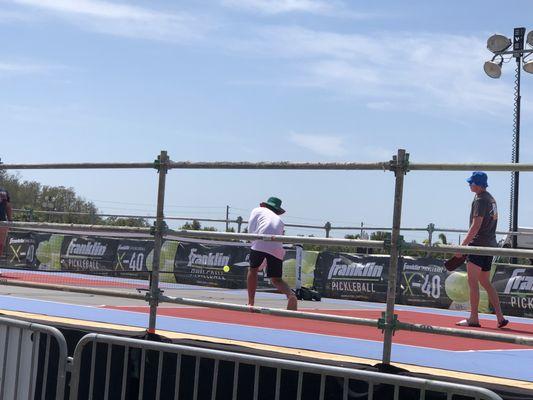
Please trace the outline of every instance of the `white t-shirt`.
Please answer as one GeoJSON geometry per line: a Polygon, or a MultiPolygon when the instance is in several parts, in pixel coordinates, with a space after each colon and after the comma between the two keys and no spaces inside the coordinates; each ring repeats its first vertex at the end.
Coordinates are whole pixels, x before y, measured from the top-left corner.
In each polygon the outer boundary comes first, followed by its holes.
{"type": "MultiPolygon", "coordinates": [[[[253,209],[249,218],[248,227],[248,233],[271,235],[284,235],[284,224],[278,215],[266,207],[258,207],[253,209]]],[[[254,250],[264,252],[270,254],[279,259],[283,260],[285,255],[285,251],[281,242],[254,240],[251,247],[254,250]]]]}

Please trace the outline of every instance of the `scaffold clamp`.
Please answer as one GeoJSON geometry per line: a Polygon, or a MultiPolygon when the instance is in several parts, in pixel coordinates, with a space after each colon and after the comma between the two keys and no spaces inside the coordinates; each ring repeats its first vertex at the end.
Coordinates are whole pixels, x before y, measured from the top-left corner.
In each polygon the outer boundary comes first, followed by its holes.
{"type": "Polygon", "coordinates": [[[403,160],[398,160],[398,156],[394,154],[392,160],[389,161],[389,170],[394,172],[396,176],[398,173],[407,174],[408,171],[409,173],[409,153],[405,153],[405,156],[403,160]]]}
{"type": "Polygon", "coordinates": [[[165,163],[161,161],[161,155],[158,155],[156,159],[154,161],[154,167],[158,172],[159,173],[163,170],[166,174],[168,169],[166,163],[165,161],[165,163]],[[164,164],[166,165],[163,165],[164,164]]]}
{"type": "MultiPolygon", "coordinates": [[[[382,312],[381,316],[382,317],[378,319],[378,329],[381,329],[382,333],[386,330],[389,326],[386,321],[386,312],[382,312]]],[[[392,331],[393,336],[395,332],[398,328],[398,316],[397,314],[393,314],[393,318],[390,327],[392,331]]]]}

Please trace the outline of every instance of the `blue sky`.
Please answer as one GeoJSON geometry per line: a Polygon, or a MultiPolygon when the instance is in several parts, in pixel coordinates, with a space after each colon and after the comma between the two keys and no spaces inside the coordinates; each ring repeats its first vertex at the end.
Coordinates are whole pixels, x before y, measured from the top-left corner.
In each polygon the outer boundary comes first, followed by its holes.
{"type": "MultiPolygon", "coordinates": [[[[406,148],[413,162],[510,162],[513,125],[514,60],[504,66],[502,78],[494,81],[483,73],[483,63],[491,57],[485,41],[495,31],[510,36],[517,25],[532,31],[533,2],[509,0],[501,10],[496,2],[476,1],[470,2],[298,0],[198,0],[192,1],[0,0],[0,116],[2,123],[0,154],[4,163],[150,161],[164,148],[175,161],[387,161],[398,148],[406,148]]],[[[250,209],[272,194],[282,198],[287,211],[285,222],[318,224],[391,226],[394,175],[380,172],[199,171],[185,170],[168,173],[166,215],[223,218],[228,204],[233,217],[247,217],[250,209]]],[[[20,176],[47,184],[71,186],[106,213],[154,213],[157,181],[155,171],[23,171],[20,176]]],[[[441,227],[466,228],[471,197],[461,172],[411,172],[406,176],[403,226],[426,226],[430,221],[441,227]]],[[[533,76],[523,72],[521,162],[533,163],[533,76]]],[[[489,189],[499,202],[501,231],[508,227],[509,173],[490,173],[489,189]]],[[[533,226],[533,175],[521,174],[520,226],[533,226]]],[[[288,230],[288,234],[313,232],[288,230]]],[[[407,236],[423,240],[424,234],[407,236]]]]}

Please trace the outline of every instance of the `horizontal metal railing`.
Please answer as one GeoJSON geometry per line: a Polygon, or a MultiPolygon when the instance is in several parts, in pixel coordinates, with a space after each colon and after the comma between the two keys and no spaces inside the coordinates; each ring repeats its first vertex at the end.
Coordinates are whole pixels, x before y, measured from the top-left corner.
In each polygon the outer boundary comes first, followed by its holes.
{"type": "Polygon", "coordinates": [[[111,233],[115,232],[122,233],[129,233],[150,234],[151,228],[141,227],[111,226],[106,225],[86,224],[58,223],[36,222],[20,222],[16,221],[12,222],[0,221],[0,227],[10,227],[25,230],[50,230],[69,231],[106,232],[111,233]]]}
{"type": "Polygon", "coordinates": [[[262,398],[280,399],[283,391],[283,397],[299,400],[311,397],[322,400],[333,397],[343,399],[364,397],[370,400],[378,400],[385,397],[399,400],[405,397],[424,399],[429,392],[451,399],[455,396],[466,396],[478,400],[501,400],[500,396],[487,389],[459,384],[405,376],[279,359],[171,344],[157,343],[142,340],[94,334],[88,334],[81,339],[74,352],[70,396],[70,400],[78,400],[81,395],[89,400],[115,398],[125,399],[127,395],[135,394],[137,399],[172,399],[187,398],[236,399],[242,396],[256,400],[262,398]],[[110,378],[113,371],[121,371],[123,376],[110,378]],[[98,382],[94,375],[97,369],[101,371],[98,382]],[[139,371],[135,379],[131,379],[132,371],[139,371]],[[95,355],[100,348],[100,356],[95,355]],[[295,388],[291,394],[290,387],[295,388]],[[118,357],[112,358],[118,352],[118,357]]]}
{"type": "MultiPolygon", "coordinates": [[[[387,243],[381,240],[374,240],[304,237],[300,236],[266,235],[227,232],[184,230],[168,230],[164,231],[166,237],[217,239],[222,240],[240,240],[247,241],[260,240],[278,242],[290,244],[306,244],[332,246],[341,246],[366,248],[383,249],[387,247],[387,243]]],[[[408,242],[400,244],[404,249],[418,251],[422,253],[437,253],[451,254],[458,253],[465,254],[533,258],[533,250],[492,247],[462,246],[454,245],[435,244],[431,246],[408,242]]],[[[101,225],[51,223],[39,222],[10,222],[0,221],[0,226],[6,226],[21,229],[52,229],[72,231],[118,232],[147,234],[151,234],[151,229],[143,227],[120,227],[101,225]]]]}
{"type": "MultiPolygon", "coordinates": [[[[242,305],[220,302],[170,296],[159,294],[158,302],[221,309],[250,313],[254,313],[327,322],[367,326],[380,328],[381,321],[377,319],[351,317],[311,312],[294,311],[272,308],[242,305]]],[[[485,340],[516,344],[528,346],[533,346],[533,336],[527,336],[504,334],[456,328],[449,328],[429,325],[405,323],[398,321],[394,328],[398,330],[405,330],[426,333],[485,340]]],[[[28,282],[0,279],[0,284],[46,290],[52,290],[131,299],[145,302],[148,296],[138,293],[124,290],[120,291],[116,290],[92,288],[53,284],[28,282]]]]}
{"type": "MultiPolygon", "coordinates": [[[[13,209],[14,213],[25,214],[37,214],[51,216],[69,216],[79,216],[93,218],[99,217],[100,218],[118,218],[135,219],[154,220],[158,218],[154,215],[144,215],[108,213],[98,213],[67,211],[37,210],[27,209],[13,209]]],[[[379,231],[388,232],[392,230],[392,227],[367,226],[363,224],[356,226],[336,226],[327,221],[323,225],[315,224],[285,223],[285,227],[290,228],[295,228],[312,229],[326,231],[327,238],[330,231],[343,231],[374,232],[379,231]]],[[[165,215],[165,220],[172,221],[189,221],[208,222],[230,224],[237,224],[240,232],[240,227],[249,223],[241,217],[233,218],[212,218],[192,216],[181,216],[165,215]]],[[[432,223],[425,227],[401,227],[400,230],[404,232],[426,232],[431,238],[431,234],[436,232],[449,233],[468,233],[467,229],[436,227],[432,223]]],[[[516,232],[508,231],[496,231],[496,235],[517,236],[533,236],[533,231],[520,231],[516,232]]]]}
{"type": "MultiPolygon", "coordinates": [[[[240,162],[221,161],[207,162],[175,161],[170,161],[164,164],[166,169],[237,169],[258,170],[262,169],[273,170],[377,170],[386,171],[395,169],[395,165],[391,161],[370,163],[348,162],[320,163],[302,162],[240,162]]],[[[533,172],[533,164],[519,163],[421,163],[409,162],[406,166],[407,171],[471,171],[475,170],[494,171],[512,171],[533,172]]],[[[159,168],[159,164],[142,162],[120,163],[115,162],[93,163],[85,163],[40,163],[18,164],[2,164],[1,169],[8,170],[49,169],[148,169],[159,168]]]]}

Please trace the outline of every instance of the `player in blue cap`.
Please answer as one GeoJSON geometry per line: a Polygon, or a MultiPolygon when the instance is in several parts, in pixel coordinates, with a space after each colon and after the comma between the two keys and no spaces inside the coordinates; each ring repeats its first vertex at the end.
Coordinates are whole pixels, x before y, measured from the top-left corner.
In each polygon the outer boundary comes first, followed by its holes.
{"type": "MultiPolygon", "coordinates": [[[[486,189],[488,185],[488,178],[486,172],[475,171],[467,180],[471,191],[475,193],[470,214],[470,228],[461,245],[466,246],[496,247],[497,243],[495,234],[498,218],[496,201],[486,189]]],[[[482,255],[467,255],[467,270],[471,309],[469,318],[458,322],[458,326],[480,327],[478,312],[479,300],[479,283],[485,289],[496,314],[498,327],[502,328],[508,324],[502,313],[497,291],[493,287],[490,281],[490,274],[493,257],[482,255]]]]}

